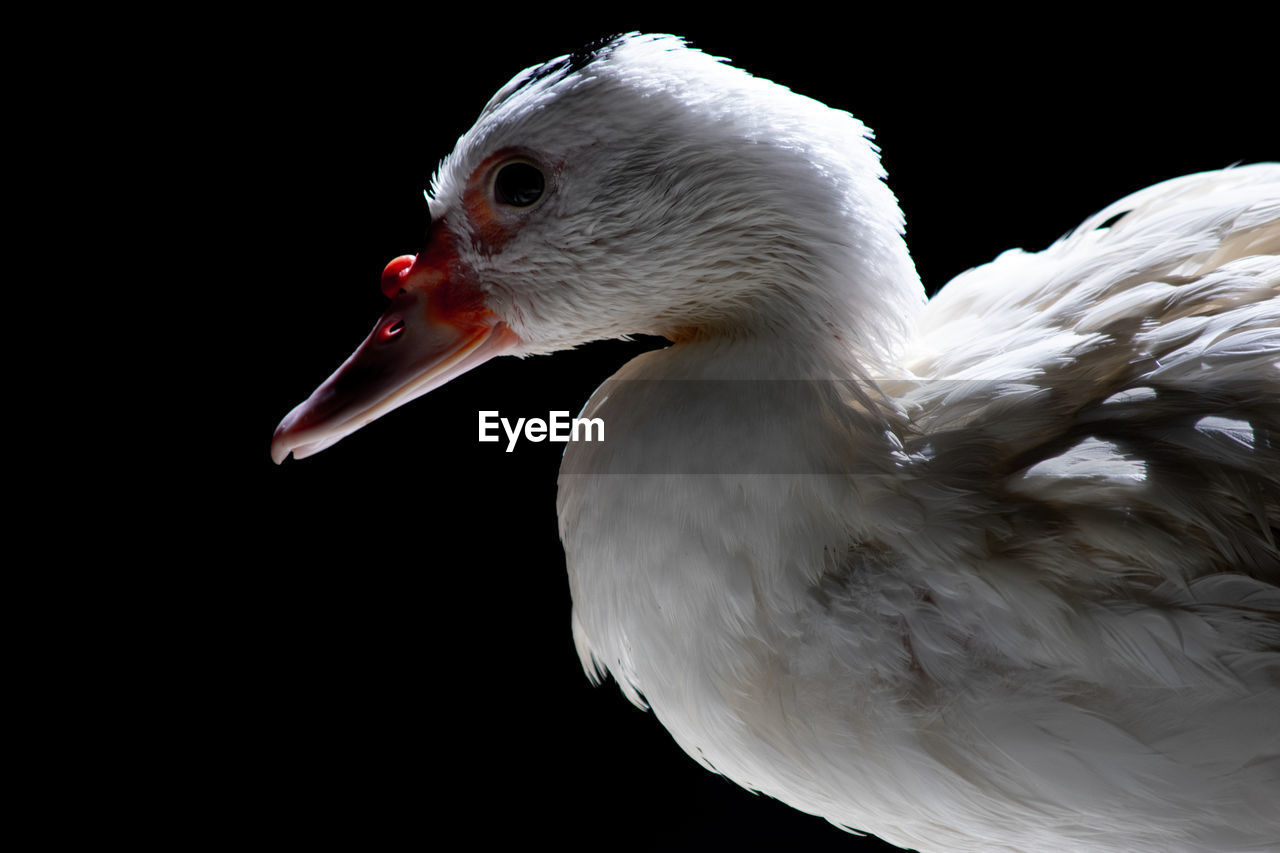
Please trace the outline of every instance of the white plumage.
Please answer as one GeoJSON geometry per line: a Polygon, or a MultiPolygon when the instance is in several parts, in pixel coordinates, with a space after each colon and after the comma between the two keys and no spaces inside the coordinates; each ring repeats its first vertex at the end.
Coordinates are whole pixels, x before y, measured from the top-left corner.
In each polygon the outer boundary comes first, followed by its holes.
{"type": "Polygon", "coordinates": [[[573,633],[589,674],[611,673],[632,700],[650,707],[690,755],[740,783],[840,824],[923,850],[1260,850],[1280,847],[1280,449],[1280,164],[1250,166],[1172,180],[1115,203],[1041,254],[1013,252],[959,277],[927,304],[901,235],[903,222],[864,127],[853,118],[693,51],[668,37],[629,36],[525,72],[500,92],[438,170],[430,203],[434,224],[429,248],[384,280],[393,307],[350,363],[280,425],[273,454],[308,455],[493,355],[541,353],[635,332],[666,335],[675,345],[633,360],[596,392],[585,413],[607,423],[607,442],[567,446],[557,502],[574,600],[573,633]],[[546,182],[530,204],[500,187],[511,162],[534,167],[546,182]]]}

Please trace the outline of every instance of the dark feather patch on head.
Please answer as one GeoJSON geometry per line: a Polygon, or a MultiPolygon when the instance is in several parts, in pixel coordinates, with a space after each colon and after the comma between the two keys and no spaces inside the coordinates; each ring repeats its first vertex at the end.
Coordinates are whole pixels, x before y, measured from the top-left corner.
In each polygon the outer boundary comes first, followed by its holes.
{"type": "Polygon", "coordinates": [[[544,64],[534,71],[525,85],[553,75],[562,76],[578,72],[594,61],[607,57],[615,46],[625,38],[623,34],[614,34],[594,40],[568,55],[544,64]]]}
{"type": "Polygon", "coordinates": [[[580,71],[593,62],[607,58],[616,46],[626,39],[626,34],[613,34],[596,39],[567,55],[545,63],[533,69],[509,91],[503,93],[501,99],[491,103],[490,108],[495,107],[512,96],[533,84],[551,77],[561,78],[580,71]]]}

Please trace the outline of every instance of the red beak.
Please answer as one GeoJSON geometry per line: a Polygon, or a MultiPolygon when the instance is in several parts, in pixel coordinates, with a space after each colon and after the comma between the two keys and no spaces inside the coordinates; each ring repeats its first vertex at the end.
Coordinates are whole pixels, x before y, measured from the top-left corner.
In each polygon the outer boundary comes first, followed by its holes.
{"type": "Polygon", "coordinates": [[[438,387],[495,356],[513,350],[521,341],[484,303],[483,296],[460,270],[451,234],[441,223],[433,228],[427,248],[416,257],[406,255],[392,261],[383,272],[382,288],[393,301],[364,342],[309,398],[288,414],[276,429],[270,452],[275,463],[281,463],[292,452],[296,459],[316,454],[386,413],[438,387]]]}

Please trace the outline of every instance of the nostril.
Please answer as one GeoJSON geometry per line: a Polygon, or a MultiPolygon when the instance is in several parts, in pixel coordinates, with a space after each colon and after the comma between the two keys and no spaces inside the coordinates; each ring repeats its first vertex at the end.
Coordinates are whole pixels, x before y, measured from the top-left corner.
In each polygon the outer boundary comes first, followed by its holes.
{"type": "Polygon", "coordinates": [[[404,320],[398,318],[387,321],[379,330],[379,339],[383,341],[387,341],[400,335],[404,330],[404,320]]]}
{"type": "Polygon", "coordinates": [[[388,299],[393,298],[404,289],[404,282],[410,269],[415,261],[415,255],[402,255],[389,262],[384,269],[381,278],[381,289],[388,299]]]}

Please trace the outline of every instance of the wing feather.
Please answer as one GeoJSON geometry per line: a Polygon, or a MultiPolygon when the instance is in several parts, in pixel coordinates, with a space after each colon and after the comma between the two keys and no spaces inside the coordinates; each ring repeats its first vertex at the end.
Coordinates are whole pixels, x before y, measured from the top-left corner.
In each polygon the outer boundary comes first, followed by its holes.
{"type": "Polygon", "coordinates": [[[973,495],[974,526],[1020,530],[1023,543],[1034,524],[1047,552],[1068,548],[1072,573],[1099,566],[1120,574],[1182,580],[1228,571],[1280,583],[1280,204],[1280,164],[1263,164],[1179,178],[1120,199],[1042,253],[1011,252],[954,280],[930,303],[911,367],[916,379],[891,388],[914,428],[904,445],[927,473],[919,479],[973,495]]]}

